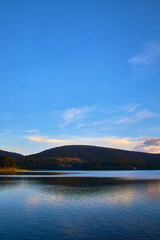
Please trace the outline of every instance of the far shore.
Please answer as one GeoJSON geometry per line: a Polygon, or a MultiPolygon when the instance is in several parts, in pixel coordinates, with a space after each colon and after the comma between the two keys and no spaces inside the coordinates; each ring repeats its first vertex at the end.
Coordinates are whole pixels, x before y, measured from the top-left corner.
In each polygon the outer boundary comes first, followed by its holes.
{"type": "Polygon", "coordinates": [[[15,168],[0,168],[0,172],[14,172],[20,170],[20,171],[24,171],[26,170],[15,168]]]}

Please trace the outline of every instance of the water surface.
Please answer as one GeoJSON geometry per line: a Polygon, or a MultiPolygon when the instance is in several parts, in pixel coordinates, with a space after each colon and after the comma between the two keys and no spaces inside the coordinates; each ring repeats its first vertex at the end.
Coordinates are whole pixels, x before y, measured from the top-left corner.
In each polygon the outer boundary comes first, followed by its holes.
{"type": "Polygon", "coordinates": [[[13,175],[0,175],[0,239],[4,240],[16,239],[20,240],[25,239],[106,239],[160,239],[160,171],[66,171],[60,172],[56,171],[36,172],[18,172],[13,175]]]}

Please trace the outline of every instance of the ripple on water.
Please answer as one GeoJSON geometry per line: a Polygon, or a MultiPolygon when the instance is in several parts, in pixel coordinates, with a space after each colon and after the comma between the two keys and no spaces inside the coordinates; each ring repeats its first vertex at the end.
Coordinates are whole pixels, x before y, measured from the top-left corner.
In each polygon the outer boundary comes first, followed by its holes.
{"type": "MultiPolygon", "coordinates": [[[[103,178],[83,177],[54,177],[38,177],[30,178],[4,177],[0,179],[0,228],[1,240],[9,240],[34,239],[38,240],[45,239],[133,239],[160,239],[160,211],[160,180],[154,180],[150,178],[153,172],[147,177],[145,171],[145,180],[143,175],[141,180],[112,177],[108,178],[103,178]]],[[[156,173],[156,179],[157,177],[159,173],[156,173]]]]}

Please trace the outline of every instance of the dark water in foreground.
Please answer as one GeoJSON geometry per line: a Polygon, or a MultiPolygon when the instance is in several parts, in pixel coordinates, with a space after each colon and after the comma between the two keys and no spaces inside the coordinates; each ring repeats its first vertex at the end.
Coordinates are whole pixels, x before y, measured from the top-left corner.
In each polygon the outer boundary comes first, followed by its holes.
{"type": "Polygon", "coordinates": [[[16,239],[20,240],[27,239],[34,239],[38,240],[51,239],[107,239],[112,240],[125,239],[160,239],[160,171],[104,171],[94,172],[66,171],[64,172],[30,172],[22,173],[18,172],[17,175],[0,175],[0,239],[4,240],[16,239]]]}

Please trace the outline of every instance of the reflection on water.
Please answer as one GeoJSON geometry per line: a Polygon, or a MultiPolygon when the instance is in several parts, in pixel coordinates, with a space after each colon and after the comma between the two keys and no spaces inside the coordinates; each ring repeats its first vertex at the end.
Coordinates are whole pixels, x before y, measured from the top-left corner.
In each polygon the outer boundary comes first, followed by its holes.
{"type": "MultiPolygon", "coordinates": [[[[135,179],[160,179],[160,170],[142,170],[144,171],[139,170],[135,171],[136,170],[132,170],[128,171],[19,171],[11,173],[11,175],[7,175],[8,177],[12,177],[13,175],[19,177],[28,177],[26,178],[39,177],[49,177],[47,176],[54,177],[58,177],[56,176],[63,177],[87,177],[108,178],[116,178],[120,177],[122,180],[122,178],[135,179]]],[[[6,175],[5,171],[2,175],[2,172],[0,176],[1,177],[7,176],[6,175]]]]}
{"type": "Polygon", "coordinates": [[[75,178],[75,172],[69,173],[63,177],[59,177],[58,172],[51,178],[50,173],[44,177],[42,172],[40,177],[31,177],[33,173],[25,175],[24,177],[10,176],[4,176],[0,178],[0,234],[2,240],[20,239],[160,239],[160,211],[160,178],[158,178],[159,171],[156,171],[156,178],[151,177],[155,172],[148,173],[142,171],[142,177],[126,177],[126,175],[119,177],[122,172],[113,177],[114,172],[107,177],[100,177],[100,171],[98,178],[93,176],[93,172],[89,173],[88,177],[79,177],[80,171],[75,178]]]}

